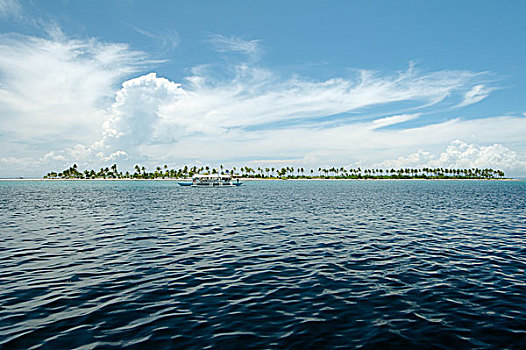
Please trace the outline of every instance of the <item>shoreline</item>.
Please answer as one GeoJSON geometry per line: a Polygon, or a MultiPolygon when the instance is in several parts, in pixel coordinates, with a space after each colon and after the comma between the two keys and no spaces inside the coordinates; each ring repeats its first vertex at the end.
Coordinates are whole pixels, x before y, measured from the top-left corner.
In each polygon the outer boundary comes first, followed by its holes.
{"type": "MultiPolygon", "coordinates": [[[[364,178],[360,179],[330,178],[310,178],[290,179],[268,178],[239,178],[240,181],[526,181],[526,179],[514,178],[482,178],[478,179],[468,178],[409,178],[410,179],[404,178],[364,178]]],[[[171,178],[141,179],[119,178],[121,179],[112,178],[102,179],[104,178],[90,179],[54,179],[32,178],[0,178],[0,181],[48,181],[57,181],[61,182],[74,181],[167,181],[171,182],[184,181],[191,181],[191,178],[171,178]]]]}

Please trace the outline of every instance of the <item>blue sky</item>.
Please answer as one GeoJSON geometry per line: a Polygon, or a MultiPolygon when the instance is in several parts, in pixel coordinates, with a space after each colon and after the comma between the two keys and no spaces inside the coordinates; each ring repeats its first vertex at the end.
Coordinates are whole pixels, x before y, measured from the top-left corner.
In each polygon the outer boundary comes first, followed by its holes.
{"type": "Polygon", "coordinates": [[[308,1],[205,1],[201,2],[169,1],[144,2],[134,1],[57,1],[35,2],[0,0],[0,176],[40,176],[52,169],[61,169],[75,162],[81,167],[100,167],[116,163],[131,170],[136,162],[151,167],[163,163],[175,168],[187,164],[277,166],[284,164],[307,167],[333,166],[418,167],[424,166],[501,168],[513,176],[526,176],[526,64],[526,27],[524,23],[526,4],[522,1],[308,1]]]}

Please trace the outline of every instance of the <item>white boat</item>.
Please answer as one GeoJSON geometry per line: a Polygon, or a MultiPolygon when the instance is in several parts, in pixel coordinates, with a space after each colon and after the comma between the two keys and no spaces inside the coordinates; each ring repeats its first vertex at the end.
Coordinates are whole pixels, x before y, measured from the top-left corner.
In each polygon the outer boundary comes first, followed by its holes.
{"type": "Polygon", "coordinates": [[[192,178],[192,182],[177,182],[181,186],[204,187],[230,187],[239,186],[243,183],[237,179],[233,180],[231,176],[227,174],[211,174],[207,175],[194,175],[192,178]]]}

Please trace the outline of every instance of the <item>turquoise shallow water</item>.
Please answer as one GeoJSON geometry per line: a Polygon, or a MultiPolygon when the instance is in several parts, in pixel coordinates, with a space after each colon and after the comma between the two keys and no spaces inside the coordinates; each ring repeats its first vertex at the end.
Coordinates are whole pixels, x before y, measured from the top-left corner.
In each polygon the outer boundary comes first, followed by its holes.
{"type": "Polygon", "coordinates": [[[302,181],[248,182],[243,187],[206,189],[178,187],[174,182],[118,181],[24,182],[0,181],[0,348],[144,348],[316,348],[516,348],[526,348],[526,182],[496,181],[302,181]]]}

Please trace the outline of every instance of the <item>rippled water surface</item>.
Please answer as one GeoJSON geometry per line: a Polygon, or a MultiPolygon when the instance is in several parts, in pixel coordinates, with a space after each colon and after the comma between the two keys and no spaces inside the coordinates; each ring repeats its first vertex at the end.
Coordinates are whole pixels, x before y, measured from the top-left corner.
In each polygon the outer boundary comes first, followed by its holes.
{"type": "Polygon", "coordinates": [[[0,348],[116,348],[123,347],[160,349],[165,348],[402,348],[526,348],[526,181],[252,181],[239,188],[186,188],[167,181],[84,181],[58,182],[0,181],[0,348]]]}

